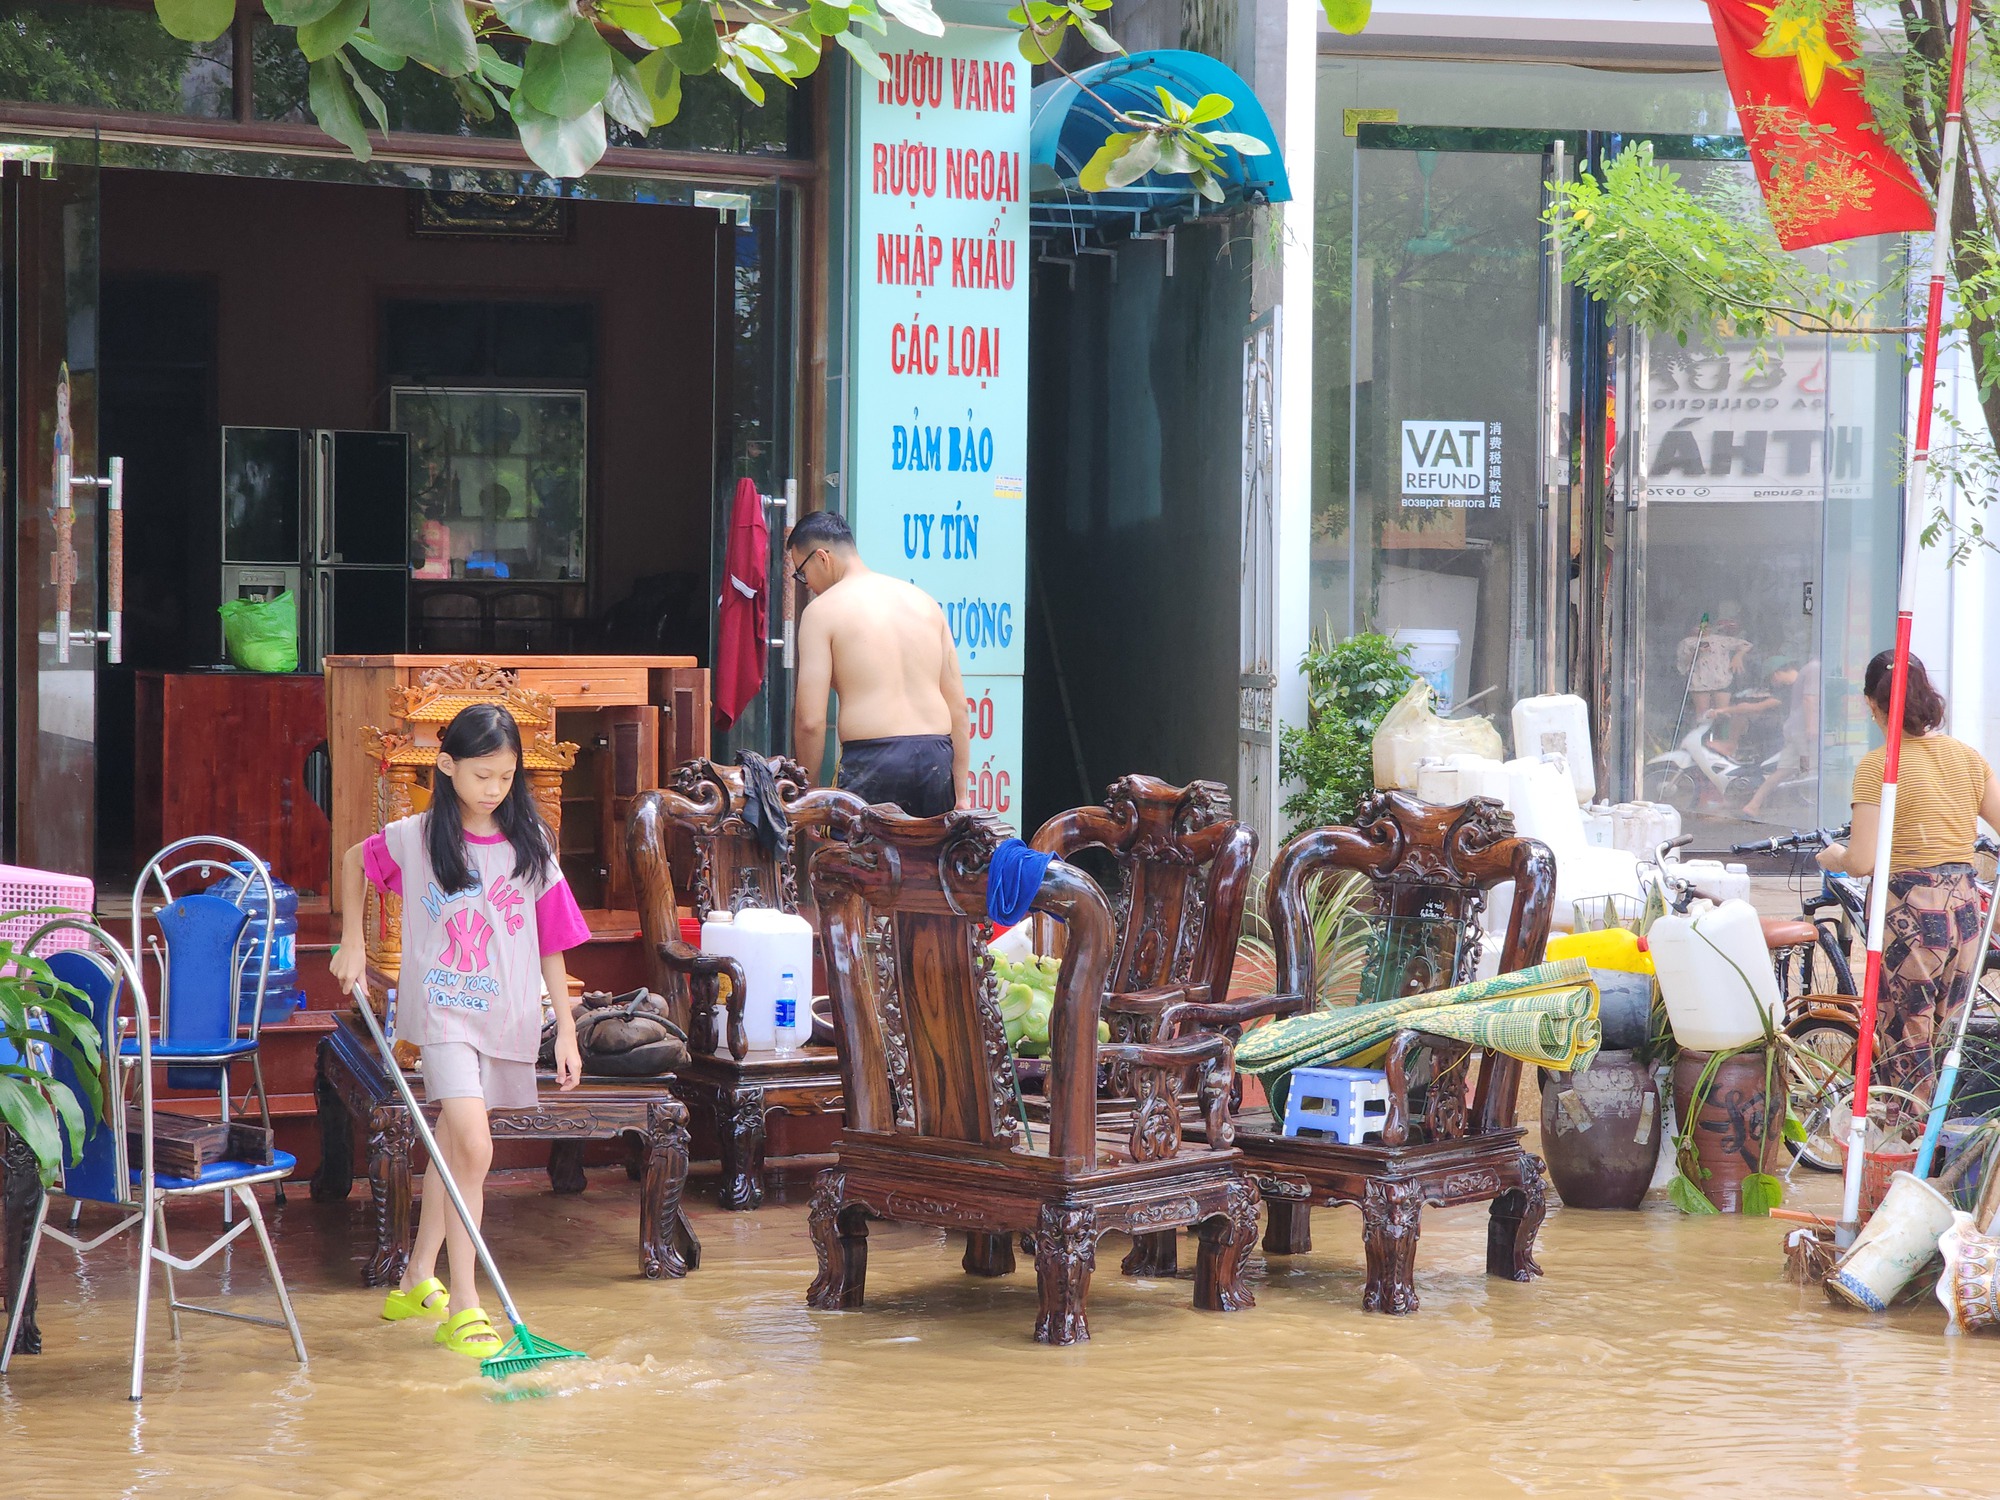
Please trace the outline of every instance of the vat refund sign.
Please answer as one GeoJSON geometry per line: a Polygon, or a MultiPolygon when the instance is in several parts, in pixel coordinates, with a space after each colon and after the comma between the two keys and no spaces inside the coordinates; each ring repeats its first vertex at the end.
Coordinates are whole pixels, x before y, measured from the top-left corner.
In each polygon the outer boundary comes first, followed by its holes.
{"type": "Polygon", "coordinates": [[[1498,505],[1501,493],[1501,423],[1466,420],[1406,420],[1401,423],[1401,496],[1404,507],[1450,507],[1481,508],[1498,505]]]}
{"type": "Polygon", "coordinates": [[[879,47],[893,75],[887,83],[856,73],[857,112],[851,177],[855,227],[850,520],[869,565],[914,582],[940,603],[956,644],[972,723],[969,800],[981,809],[1018,817],[1025,620],[1025,503],[1029,318],[1026,171],[1031,80],[1014,30],[952,25],[943,37],[925,37],[893,21],[879,47]]]}

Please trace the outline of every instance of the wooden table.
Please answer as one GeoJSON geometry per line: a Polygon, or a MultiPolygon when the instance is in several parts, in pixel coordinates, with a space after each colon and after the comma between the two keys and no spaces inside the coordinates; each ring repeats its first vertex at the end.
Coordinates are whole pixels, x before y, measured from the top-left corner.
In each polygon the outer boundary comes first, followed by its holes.
{"type": "MultiPolygon", "coordinates": [[[[642,1144],[640,1239],[640,1266],[646,1278],[678,1278],[699,1265],[700,1245],[683,1212],[682,1199],[688,1168],[687,1110],[670,1092],[669,1083],[587,1078],[575,1091],[558,1094],[547,1074],[538,1108],[488,1112],[495,1141],[528,1140],[551,1142],[549,1173],[554,1192],[583,1192],[582,1143],[634,1134],[642,1144]]],[[[403,1275],[413,1244],[412,1164],[417,1132],[373,1047],[352,1018],[343,1015],[319,1046],[315,1083],[324,1152],[310,1189],[315,1202],[342,1201],[352,1187],[353,1123],[359,1120],[367,1131],[367,1164],[375,1221],[375,1248],[361,1275],[365,1286],[393,1285],[403,1275]]],[[[426,1105],[426,1120],[436,1122],[438,1106],[426,1105]]]]}
{"type": "Polygon", "coordinates": [[[800,1117],[839,1113],[843,1107],[843,1089],[837,1052],[833,1048],[808,1047],[786,1055],[771,1051],[751,1051],[740,1061],[697,1051],[674,1077],[674,1092],[713,1120],[721,1170],[720,1200],[724,1208],[738,1210],[760,1206],[766,1169],[767,1121],[774,1114],[800,1117]]]}

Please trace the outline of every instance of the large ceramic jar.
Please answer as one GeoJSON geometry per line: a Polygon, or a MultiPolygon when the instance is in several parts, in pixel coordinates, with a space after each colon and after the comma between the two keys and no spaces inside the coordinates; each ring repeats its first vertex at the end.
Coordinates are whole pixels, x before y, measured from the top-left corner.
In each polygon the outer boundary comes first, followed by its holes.
{"type": "MultiPolygon", "coordinates": [[[[1694,1140],[1698,1161],[1707,1173],[1696,1183],[1716,1207],[1725,1212],[1739,1211],[1742,1179],[1755,1172],[1774,1174],[1784,1162],[1783,1121],[1786,1096],[1781,1070],[1774,1070],[1771,1089],[1776,1107],[1766,1095],[1764,1048],[1736,1054],[1720,1064],[1694,1126],[1694,1140]]],[[[1675,1063],[1672,1081],[1676,1120],[1687,1121],[1695,1087],[1711,1054],[1683,1050],[1675,1063]]]]}
{"type": "Polygon", "coordinates": [[[1654,1177],[1663,1126],[1658,1087],[1650,1067],[1640,1062],[1632,1050],[1601,1051],[1584,1073],[1549,1073],[1542,1094],[1542,1149],[1551,1179],[1565,1207],[1585,1209],[1637,1209],[1654,1177]]]}

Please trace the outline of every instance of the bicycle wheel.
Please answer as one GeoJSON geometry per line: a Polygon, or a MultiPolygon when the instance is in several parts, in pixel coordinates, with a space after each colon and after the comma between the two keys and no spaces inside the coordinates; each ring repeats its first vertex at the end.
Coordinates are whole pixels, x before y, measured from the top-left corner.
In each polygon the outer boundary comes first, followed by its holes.
{"type": "Polygon", "coordinates": [[[1816,1171],[1840,1173],[1844,1161],[1838,1137],[1851,1113],[1852,1073],[1857,1038],[1853,1029],[1833,1020],[1808,1020],[1786,1029],[1794,1045],[1787,1054],[1789,1112],[1803,1124],[1807,1138],[1803,1143],[1788,1142],[1789,1148],[1802,1164],[1816,1171]]]}
{"type": "Polygon", "coordinates": [[[1819,952],[1832,972],[1833,985],[1830,990],[1816,984],[1814,993],[1836,993],[1853,996],[1860,993],[1853,976],[1846,951],[1840,940],[1838,923],[1826,921],[1817,923],[1819,952]]]}

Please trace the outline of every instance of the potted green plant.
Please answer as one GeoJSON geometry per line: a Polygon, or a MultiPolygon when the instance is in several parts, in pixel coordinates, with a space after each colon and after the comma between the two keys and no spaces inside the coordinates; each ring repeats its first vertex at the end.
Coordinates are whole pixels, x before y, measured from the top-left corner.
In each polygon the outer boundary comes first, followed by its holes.
{"type": "Polygon", "coordinates": [[[1372,741],[1386,714],[1408,688],[1415,675],[1408,662],[1409,651],[1384,634],[1364,633],[1336,642],[1328,625],[1315,635],[1299,667],[1308,683],[1307,724],[1285,728],[1280,743],[1279,776],[1297,787],[1282,807],[1295,832],[1314,827],[1352,823],[1362,802],[1374,791],[1372,741]]]}
{"type": "Polygon", "coordinates": [[[1830,1066],[1812,1050],[1796,1046],[1770,1011],[1757,1001],[1749,977],[1699,930],[1696,934],[1729,964],[1752,997],[1763,1025],[1763,1037],[1739,1047],[1704,1053],[1674,1049],[1672,1072],[1677,1131],[1674,1141],[1676,1171],[1668,1186],[1669,1198],[1686,1213],[1701,1215],[1734,1209],[1750,1216],[1764,1216],[1783,1203],[1784,1184],[1771,1170],[1786,1141],[1804,1143],[1804,1125],[1789,1112],[1790,1087],[1775,1087],[1798,1070],[1830,1066]]]}
{"type": "Polygon", "coordinates": [[[0,941],[0,1120],[33,1154],[43,1186],[52,1186],[63,1164],[63,1132],[67,1132],[71,1163],[79,1159],[89,1119],[98,1115],[102,1086],[102,1037],[90,1018],[76,1007],[86,999],[81,992],[57,979],[44,959],[27,955],[10,942],[0,941]],[[47,1061],[51,1047],[72,1064],[87,1096],[84,1100],[50,1072],[47,1061]]]}

